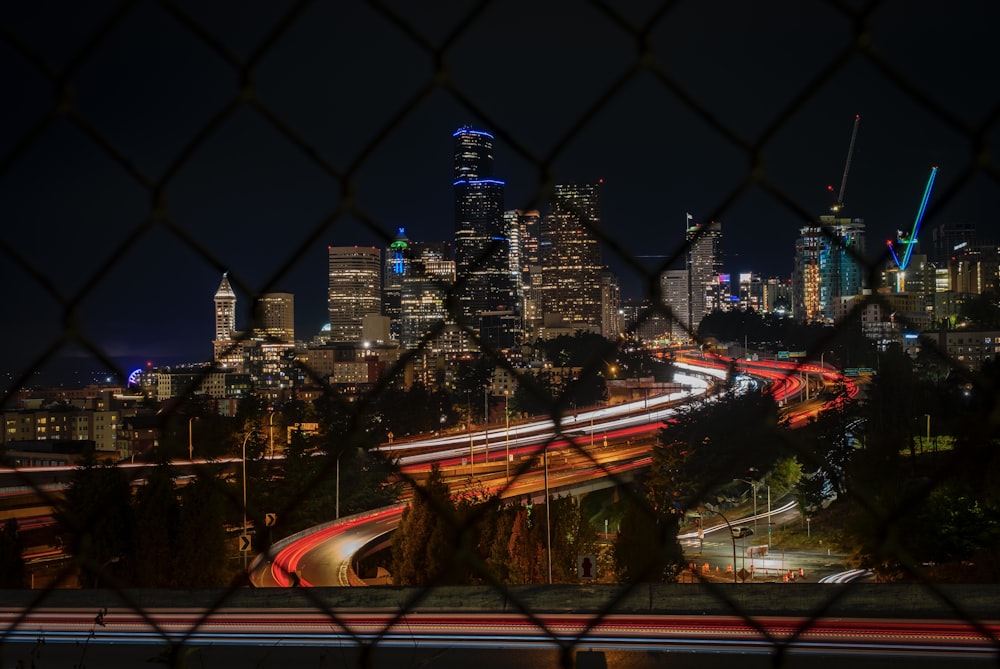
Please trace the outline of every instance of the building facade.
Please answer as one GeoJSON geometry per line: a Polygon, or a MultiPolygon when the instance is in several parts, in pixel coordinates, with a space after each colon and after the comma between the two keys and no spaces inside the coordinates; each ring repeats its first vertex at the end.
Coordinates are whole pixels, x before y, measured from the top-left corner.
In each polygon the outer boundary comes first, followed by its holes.
{"type": "Polygon", "coordinates": [[[862,219],[840,218],[833,216],[821,216],[819,225],[803,227],[795,245],[795,257],[793,271],[793,312],[798,320],[809,322],[833,323],[838,302],[843,298],[861,294],[865,286],[865,271],[862,259],[865,248],[865,226],[862,219]]]}
{"type": "Polygon", "coordinates": [[[511,273],[509,241],[504,224],[504,181],[493,178],[493,134],[463,126],[454,133],[455,151],[454,169],[455,253],[457,275],[456,294],[460,311],[456,316],[466,325],[475,326],[480,313],[515,309],[516,293],[511,273]]]}
{"type": "Polygon", "coordinates": [[[717,308],[726,308],[720,290],[719,277],[722,273],[723,262],[722,241],[722,225],[714,221],[706,224],[694,223],[690,213],[687,217],[688,224],[686,231],[686,266],[689,289],[687,325],[692,333],[696,333],[701,321],[705,315],[717,308]]]}
{"type": "Polygon", "coordinates": [[[260,296],[255,306],[254,331],[254,338],[272,343],[283,344],[294,344],[295,340],[294,317],[294,295],[290,293],[268,293],[260,296]]]}
{"type": "Polygon", "coordinates": [[[600,183],[581,183],[556,185],[553,196],[552,210],[542,221],[540,252],[541,278],[540,308],[546,324],[558,322],[571,329],[601,333],[603,328],[601,278],[603,270],[599,242],[596,232],[600,225],[600,183]]]}
{"type": "Polygon", "coordinates": [[[213,359],[218,367],[240,371],[242,364],[242,354],[239,344],[239,335],[236,330],[236,313],[237,297],[228,279],[228,273],[224,273],[222,279],[214,297],[215,335],[213,342],[213,359]]]}
{"type": "Polygon", "coordinates": [[[327,335],[331,343],[359,343],[363,336],[363,317],[373,314],[380,315],[382,307],[382,283],[381,250],[374,247],[332,247],[328,247],[329,267],[328,308],[330,329],[327,335]]]}

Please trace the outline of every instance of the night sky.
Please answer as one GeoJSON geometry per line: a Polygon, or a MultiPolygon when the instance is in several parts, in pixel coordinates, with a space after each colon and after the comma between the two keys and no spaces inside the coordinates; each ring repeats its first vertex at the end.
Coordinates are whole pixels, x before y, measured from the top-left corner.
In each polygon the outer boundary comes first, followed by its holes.
{"type": "MultiPolygon", "coordinates": [[[[60,356],[81,355],[76,346],[59,346],[67,326],[128,368],[140,361],[208,360],[214,331],[212,297],[225,270],[239,291],[238,325],[245,325],[253,291],[295,293],[297,338],[309,340],[326,320],[326,246],[386,243],[402,225],[414,241],[452,240],[452,132],[467,123],[496,133],[496,176],[507,181],[506,208],[538,208],[545,161],[555,182],[604,179],[602,227],[624,253],[651,269],[678,250],[687,214],[723,223],[727,271],[789,277],[796,232],[835,201],[826,186],[839,187],[854,117],[862,117],[845,198],[848,214],[866,219],[870,254],[883,253],[885,239],[911,226],[932,164],[941,168],[924,228],[946,221],[973,222],[986,239],[997,240],[998,53],[995,44],[1000,2],[873,2],[866,43],[895,76],[859,51],[850,52],[858,21],[833,2],[676,2],[648,30],[647,68],[638,67],[638,40],[623,23],[641,27],[660,10],[655,2],[613,2],[621,23],[597,3],[564,0],[473,2],[315,2],[294,13],[291,4],[270,1],[127,3],[105,37],[93,38],[119,9],[118,3],[5,3],[0,10],[0,219],[0,266],[6,319],[0,369],[15,379],[54,345],[60,356]],[[762,180],[731,200],[753,165],[747,147],[759,146],[762,180]],[[54,82],[72,64],[66,78],[72,96],[54,95],[54,82]],[[70,301],[83,291],[70,320],[55,293],[70,301]],[[310,148],[306,151],[288,139],[272,118],[310,148]],[[57,96],[69,112],[50,120],[57,96]],[[239,69],[253,57],[247,85],[239,69]],[[444,46],[440,70],[431,50],[444,46]],[[285,21],[289,26],[272,41],[268,36],[285,21]]],[[[603,260],[619,272],[625,295],[640,299],[648,279],[608,245],[603,260]]]]}

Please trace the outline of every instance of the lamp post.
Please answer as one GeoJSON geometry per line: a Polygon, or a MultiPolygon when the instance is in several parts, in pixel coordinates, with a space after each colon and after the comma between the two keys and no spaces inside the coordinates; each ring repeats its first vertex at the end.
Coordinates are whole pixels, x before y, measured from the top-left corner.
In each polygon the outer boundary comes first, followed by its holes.
{"type": "Polygon", "coordinates": [[[509,472],[509,465],[510,461],[509,456],[510,429],[509,412],[509,391],[505,390],[504,392],[505,400],[505,454],[506,479],[508,484],[510,479],[509,472]]]}
{"type": "Polygon", "coordinates": [[[546,518],[546,542],[547,564],[547,584],[552,585],[552,561],[551,538],[550,505],[548,476],[547,455],[548,441],[543,446],[543,472],[546,518]]]}
{"type": "MultiPolygon", "coordinates": [[[[243,502],[242,533],[243,537],[247,535],[247,489],[246,466],[246,445],[253,432],[249,431],[246,435],[243,441],[241,450],[242,454],[242,496],[243,502]]],[[[246,553],[244,550],[244,570],[246,567],[246,553]]]]}
{"type": "Polygon", "coordinates": [[[757,497],[756,493],[757,487],[757,482],[741,479],[735,479],[738,481],[751,485],[752,489],[753,500],[754,530],[756,534],[757,528],[757,497]]]}
{"type": "Polygon", "coordinates": [[[344,454],[342,449],[336,458],[335,492],[335,519],[340,519],[340,487],[339,483],[340,475],[340,457],[344,454]]]}
{"type": "Polygon", "coordinates": [[[274,455],[273,426],[274,410],[269,413],[269,454],[272,459],[274,455]]]}
{"type": "Polygon", "coordinates": [[[720,516],[726,524],[726,525],[729,530],[732,543],[733,561],[732,566],[734,583],[737,583],[736,562],[736,543],[735,545],[736,534],[731,524],[724,514],[716,509],[712,506],[706,505],[706,508],[710,511],[720,516]]]}
{"type": "Polygon", "coordinates": [[[767,485],[767,492],[768,524],[768,535],[767,544],[769,550],[772,531],[771,506],[771,498],[770,487],[771,486],[767,485]]]}
{"type": "Polygon", "coordinates": [[[488,464],[489,458],[489,436],[488,432],[489,418],[489,391],[488,386],[484,386],[484,459],[488,464]]]}
{"type": "Polygon", "coordinates": [[[193,421],[198,419],[197,415],[189,418],[189,442],[188,446],[189,454],[189,461],[193,461],[193,421]]]}
{"type": "Polygon", "coordinates": [[[471,425],[471,391],[467,391],[467,424],[469,440],[470,456],[470,478],[474,471],[474,443],[471,425]]]}

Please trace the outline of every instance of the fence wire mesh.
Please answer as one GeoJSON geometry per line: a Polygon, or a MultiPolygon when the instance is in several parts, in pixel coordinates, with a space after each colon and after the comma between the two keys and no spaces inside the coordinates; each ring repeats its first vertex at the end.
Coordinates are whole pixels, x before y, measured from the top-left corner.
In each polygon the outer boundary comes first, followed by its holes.
{"type": "MultiPolygon", "coordinates": [[[[537,174],[538,189],[522,203],[524,209],[538,208],[549,199],[560,178],[558,164],[573,153],[605,110],[614,105],[626,89],[640,79],[654,80],[660,93],[708,129],[747,165],[733,187],[719,195],[705,221],[725,220],[752,191],[762,191],[781,205],[798,227],[816,225],[815,209],[770,173],[764,159],[765,149],[821,92],[859,62],[876,70],[890,87],[937,124],[948,128],[957,143],[966,143],[970,150],[967,164],[950,168],[957,176],[936,196],[927,214],[930,219],[975,182],[985,180],[995,186],[1000,174],[992,152],[1000,103],[994,94],[989,108],[978,123],[970,123],[950,106],[941,93],[908,76],[878,50],[874,26],[888,2],[831,2],[824,6],[831,19],[850,27],[843,41],[831,48],[812,75],[789,91],[784,104],[753,136],[729,122],[688,87],[665,58],[658,57],[656,32],[674,21],[683,21],[683,2],[663,2],[642,11],[599,0],[574,5],[575,13],[568,25],[594,24],[582,30],[620,45],[621,68],[609,79],[596,78],[580,98],[586,100],[571,117],[560,119],[558,133],[541,142],[482,99],[492,99],[467,90],[452,74],[455,65],[475,50],[475,33],[489,29],[498,14],[514,11],[511,4],[486,1],[460,4],[444,21],[430,23],[424,13],[410,6],[372,0],[359,7],[345,5],[334,10],[349,31],[360,13],[364,14],[363,26],[378,26],[371,39],[380,43],[403,42],[402,51],[433,64],[417,77],[407,68],[409,80],[404,93],[392,106],[378,110],[383,121],[375,133],[346,142],[358,149],[346,157],[341,147],[318,146],[288,113],[281,101],[263,94],[257,86],[258,75],[273,54],[295,38],[295,29],[311,19],[312,2],[297,2],[284,7],[258,35],[250,48],[235,49],[227,43],[231,35],[205,19],[195,8],[180,2],[160,2],[153,5],[126,1],[97,16],[102,17],[58,67],[54,65],[33,39],[24,36],[16,21],[0,22],[0,38],[6,49],[5,58],[30,71],[37,85],[51,87],[51,105],[28,124],[12,125],[18,132],[6,135],[0,167],[0,182],[15,183],[16,172],[57,132],[72,131],[101,150],[130,181],[129,189],[138,189],[149,202],[144,215],[122,234],[107,235],[102,246],[107,253],[91,274],[81,275],[68,291],[51,278],[48,266],[2,231],[0,243],[11,276],[7,291],[25,282],[60,306],[61,314],[50,331],[38,332],[38,338],[47,343],[36,358],[26,362],[12,379],[5,400],[11,400],[51,359],[76,346],[111,371],[119,369],[112,351],[80,325],[96,287],[148,238],[166,233],[171,246],[180,246],[214,271],[230,270],[228,277],[238,292],[258,297],[275,290],[295,273],[310,250],[333,237],[343,238],[344,231],[361,229],[387,246],[394,239],[397,222],[381,218],[365,208],[359,195],[366,170],[378,170],[391,136],[413,120],[427,100],[444,94],[465,114],[492,131],[503,146],[537,174]],[[284,257],[273,257],[268,280],[250,281],[237,264],[227,264],[227,250],[208,243],[189,226],[172,202],[172,191],[199,153],[211,149],[211,144],[241,114],[252,112],[296,154],[325,177],[324,189],[332,182],[339,190],[338,202],[314,219],[319,224],[282,226],[284,257]],[[184,122],[185,136],[175,138],[173,149],[159,170],[152,171],[134,156],[77,102],[77,89],[86,86],[88,69],[106,66],[109,50],[114,49],[119,31],[134,30],[139,14],[143,25],[166,23],[186,36],[191,52],[205,61],[205,69],[227,68],[230,84],[214,91],[214,109],[195,123],[184,122]]],[[[996,645],[998,641],[986,630],[978,613],[968,611],[940,581],[944,574],[928,569],[906,535],[928,518],[917,513],[925,499],[962,499],[976,514],[974,518],[956,518],[959,506],[937,521],[956,525],[949,539],[967,539],[979,522],[996,532],[998,501],[991,490],[999,462],[990,452],[996,432],[996,384],[1000,377],[989,367],[974,371],[929,338],[923,341],[924,364],[938,366],[940,378],[960,379],[962,391],[975,397],[977,403],[952,422],[954,446],[934,455],[934,468],[911,472],[915,461],[895,456],[867,463],[879,476],[896,477],[890,466],[905,470],[909,485],[891,491],[887,488],[847,487],[843,481],[828,476],[827,483],[843,498],[850,499],[859,514],[871,540],[860,559],[883,570],[883,576],[915,581],[951,610],[955,619],[973,626],[996,645]],[[980,476],[976,481],[965,479],[975,471],[980,476]]],[[[453,542],[446,568],[437,569],[433,577],[410,590],[385,630],[419,608],[437,589],[454,584],[459,570],[471,581],[502,594],[512,608],[550,635],[562,650],[561,662],[570,666],[587,632],[567,642],[540,617],[529,594],[510,585],[519,579],[526,583],[550,581],[552,550],[520,548],[533,556],[520,576],[497,574],[470,542],[483,541],[482,528],[499,514],[499,504],[477,504],[490,498],[491,491],[472,474],[459,483],[452,482],[452,496],[460,492],[457,503],[439,495],[426,481],[427,474],[391,462],[388,466],[398,484],[385,492],[387,499],[397,494],[410,501],[389,508],[399,511],[407,504],[421,500],[447,522],[447,540],[453,542]]],[[[371,418],[397,397],[395,384],[407,368],[429,351],[442,329],[425,335],[419,348],[407,352],[370,392],[353,402],[344,402],[339,392],[306,362],[297,364],[304,380],[322,389],[317,400],[339,419],[339,445],[326,457],[296,473],[303,485],[296,493],[269,500],[272,509],[252,504],[245,509],[246,491],[241,499],[234,484],[242,479],[234,470],[224,482],[214,466],[175,468],[172,477],[204,474],[206,479],[221,479],[216,489],[224,492],[230,504],[242,508],[242,533],[246,533],[247,518],[256,528],[253,551],[273,560],[290,541],[289,537],[262,537],[271,520],[265,511],[274,511],[278,517],[322,518],[313,514],[311,491],[337,482],[336,514],[340,517],[341,454],[353,463],[352,478],[371,470],[371,481],[376,481],[384,463],[376,457],[354,455],[370,449],[371,418]]],[[[573,384],[553,396],[518,365],[468,329],[467,333],[479,346],[488,365],[506,370],[527,393],[545,405],[556,426],[556,436],[516,462],[500,489],[504,494],[537,477],[551,450],[562,459],[577,458],[580,467],[595,467],[617,482],[619,493],[644,511],[651,539],[644,548],[654,553],[667,552],[677,528],[710,523],[709,519],[676,519],[676,525],[656,525],[663,512],[656,497],[633,485],[595,452],[593,431],[589,436],[567,418],[581,411],[574,404],[573,384]]],[[[142,601],[127,587],[129,580],[114,572],[121,538],[104,535],[110,525],[92,526],[93,517],[78,516],[79,525],[68,533],[81,538],[66,549],[77,557],[49,574],[46,592],[69,585],[82,573],[85,586],[111,587],[155,628],[156,616],[146,616],[142,601]]],[[[696,238],[680,244],[651,266],[624,243],[610,225],[592,225],[589,231],[599,239],[606,259],[638,277],[649,303],[628,334],[635,334],[644,324],[660,317],[669,323],[681,322],[663,301],[660,276],[683,258],[696,238]]],[[[712,572],[688,567],[686,559],[658,572],[658,563],[647,561],[640,571],[632,571],[617,590],[593,612],[593,626],[649,580],[702,582],[725,609],[736,612],[767,635],[743,600],[720,586],[732,576],[716,577],[712,572]]],[[[809,339],[806,359],[815,360],[846,346],[847,330],[858,331],[871,304],[891,312],[894,306],[880,288],[889,252],[874,255],[846,247],[846,251],[862,269],[872,290],[835,324],[809,339]]],[[[805,468],[820,469],[839,438],[845,439],[846,424],[861,414],[859,399],[839,404],[837,419],[818,427],[770,433],[769,437],[798,459],[805,468]],[[821,454],[819,444],[827,444],[828,451],[821,454]]],[[[242,478],[263,476],[265,470],[277,478],[291,478],[292,474],[263,457],[275,418],[265,413],[250,418],[241,413],[242,420],[257,420],[257,429],[237,436],[236,453],[242,436],[242,478]],[[255,454],[251,465],[247,457],[248,440],[255,454]]],[[[923,433],[916,421],[923,418],[924,410],[901,409],[898,403],[887,402],[871,410],[883,413],[881,428],[894,422],[903,439],[895,443],[931,447],[916,438],[923,433]]],[[[689,511],[712,499],[719,505],[721,481],[710,476],[699,481],[672,482],[678,492],[675,499],[659,499],[665,505],[681,499],[689,511]]],[[[631,338],[626,337],[595,350],[577,371],[576,385],[607,375],[607,361],[621,356],[631,338]]],[[[845,590],[831,590],[790,638],[772,638],[774,665],[781,665],[787,645],[836,607],[845,590]]],[[[974,557],[966,555],[964,565],[985,581],[997,581],[997,541],[986,537],[974,557]]],[[[193,392],[164,407],[158,419],[164,428],[172,419],[174,432],[196,429],[185,405],[199,401],[193,392]]],[[[887,387],[900,398],[911,398],[912,379],[887,361],[869,385],[887,387]]],[[[192,636],[211,614],[230,605],[248,582],[236,576],[189,631],[192,636]]],[[[321,596],[303,589],[316,609],[328,615],[332,624],[348,630],[342,613],[321,596]]],[[[23,481],[56,509],[62,504],[60,498],[32,477],[23,481]]],[[[169,661],[178,665],[186,640],[163,635],[164,643],[173,650],[169,661]]],[[[473,398],[462,396],[451,404],[455,412],[471,422],[473,398]]],[[[218,584],[199,582],[195,575],[177,573],[174,586],[184,588],[218,584]]],[[[151,475],[142,472],[143,490],[125,497],[160,494],[151,475]]],[[[346,104],[364,105],[367,92],[342,89],[346,104]]],[[[163,542],[179,552],[193,544],[175,545],[171,537],[155,533],[145,541],[163,542]]],[[[766,481],[755,473],[748,474],[755,503],[766,481]]],[[[576,582],[567,565],[557,565],[557,581],[576,582]]],[[[94,477],[107,476],[101,487],[117,486],[118,480],[99,467],[94,477]]],[[[373,639],[358,637],[354,640],[364,648],[378,647],[382,634],[373,639]]],[[[818,234],[827,235],[834,246],[844,246],[843,238],[822,227],[818,234]]],[[[564,512],[553,499],[542,506],[547,514],[564,512]]],[[[863,437],[871,441],[892,440],[869,429],[863,437]]],[[[706,342],[704,333],[690,332],[699,350],[706,342]]],[[[724,451],[737,460],[747,459],[745,473],[753,463],[733,449],[724,451]]],[[[598,567],[603,571],[613,571],[611,559],[602,557],[598,567]]],[[[288,585],[301,585],[298,573],[287,572],[288,585]]],[[[352,566],[348,578],[357,583],[361,578],[352,566]]],[[[365,76],[367,64],[359,61],[353,65],[365,76]]],[[[920,398],[922,408],[934,403],[935,398],[920,398]]],[[[142,527],[150,528],[156,519],[144,518],[142,527]]],[[[735,367],[731,367],[726,383],[733,384],[735,367]]],[[[45,593],[34,600],[33,606],[45,603],[45,593]]],[[[194,495],[186,499],[190,506],[200,503],[194,495]]],[[[789,378],[801,375],[802,369],[787,372],[789,378]]],[[[345,511],[360,511],[345,500],[345,511]]],[[[896,319],[905,326],[911,325],[902,314],[896,319]]],[[[105,508],[104,521],[117,510],[105,508]]],[[[470,472],[475,465],[476,453],[471,453],[470,472]]],[[[74,515],[64,514],[64,522],[73,522],[74,515]]],[[[548,67],[540,53],[538,67],[548,67]]],[[[751,420],[760,407],[748,409],[751,420]]],[[[660,98],[650,98],[650,105],[660,104],[660,98]]],[[[737,568],[733,541],[733,571],[737,568]]],[[[671,444],[657,446],[665,453],[671,444]]],[[[144,132],[155,133],[160,130],[148,127],[144,132]]],[[[126,376],[118,370],[120,383],[126,376]]],[[[206,378],[215,369],[202,372],[206,378]]],[[[415,511],[408,514],[411,525],[415,511]]]]}

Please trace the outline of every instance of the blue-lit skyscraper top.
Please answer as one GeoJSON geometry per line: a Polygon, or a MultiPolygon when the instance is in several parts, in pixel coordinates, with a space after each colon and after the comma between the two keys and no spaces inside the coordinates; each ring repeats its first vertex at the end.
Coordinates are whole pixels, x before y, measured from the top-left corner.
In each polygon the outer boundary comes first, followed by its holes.
{"type": "Polygon", "coordinates": [[[493,144],[494,136],[488,132],[474,129],[469,126],[464,126],[453,133],[455,152],[454,166],[455,172],[454,177],[456,181],[464,179],[468,180],[489,179],[493,174],[493,144]]]}
{"type": "Polygon", "coordinates": [[[405,234],[405,228],[399,227],[397,236],[390,246],[389,258],[390,262],[390,273],[400,275],[405,274],[405,258],[409,245],[409,241],[405,234]]]}

